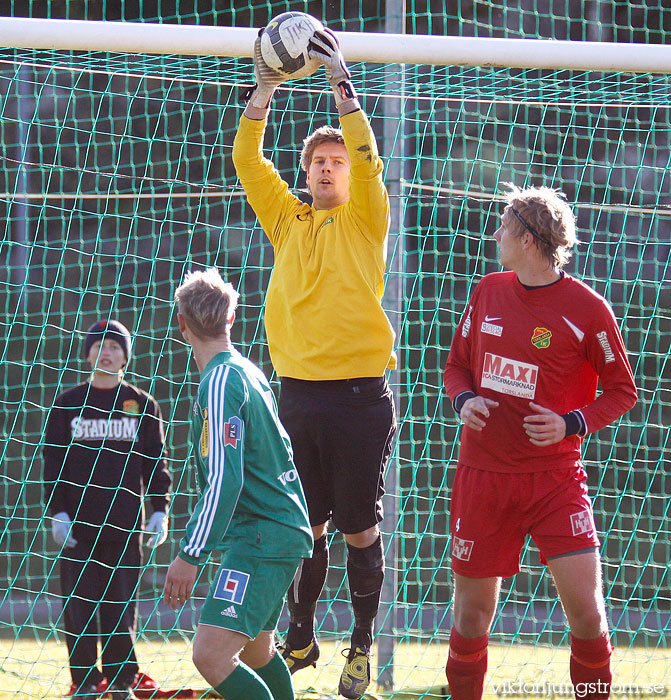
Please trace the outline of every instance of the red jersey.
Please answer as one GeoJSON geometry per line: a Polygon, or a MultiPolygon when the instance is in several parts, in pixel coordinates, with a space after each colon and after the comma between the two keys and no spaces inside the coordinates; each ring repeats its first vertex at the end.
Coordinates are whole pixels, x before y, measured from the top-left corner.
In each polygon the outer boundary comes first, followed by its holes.
{"type": "Polygon", "coordinates": [[[500,406],[492,408],[481,433],[463,426],[459,462],[477,469],[504,472],[532,472],[571,467],[581,459],[582,436],[572,435],[549,447],[534,446],[523,429],[523,418],[534,413],[528,403],[532,401],[561,415],[578,410],[587,433],[596,431],[616,420],[636,403],[637,393],[623,341],[612,310],[606,300],[585,284],[565,274],[556,284],[527,290],[519,281],[515,272],[509,271],[486,275],[477,286],[454,336],[444,374],[445,389],[452,400],[465,390],[498,401],[500,406]],[[595,399],[599,380],[602,393],[595,399]]]}

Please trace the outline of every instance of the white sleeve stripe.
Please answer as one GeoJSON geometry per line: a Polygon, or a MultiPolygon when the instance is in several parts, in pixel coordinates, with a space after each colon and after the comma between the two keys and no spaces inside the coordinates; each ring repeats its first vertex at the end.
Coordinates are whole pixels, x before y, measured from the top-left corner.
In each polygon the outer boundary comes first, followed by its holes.
{"type": "MultiPolygon", "coordinates": [[[[220,501],[226,460],[225,445],[225,421],[226,417],[224,388],[231,368],[227,366],[225,376],[221,386],[222,391],[220,399],[213,390],[213,400],[217,401],[217,410],[213,412],[213,420],[211,425],[210,440],[211,459],[216,459],[218,466],[215,473],[221,474],[217,492],[217,497],[213,507],[213,515],[220,501]]],[[[227,531],[235,511],[240,494],[244,485],[244,448],[245,428],[244,423],[240,422],[240,434],[238,438],[238,449],[240,461],[241,487],[230,510],[230,515],[223,532],[227,531]]],[[[205,539],[203,546],[209,537],[211,529],[211,522],[205,539]]]]}
{"type": "Polygon", "coordinates": [[[184,548],[185,553],[191,556],[199,557],[211,531],[215,515],[220,498],[224,472],[222,432],[219,428],[224,413],[225,387],[230,369],[227,365],[219,365],[211,374],[208,385],[208,395],[207,404],[209,428],[208,488],[190,542],[184,548]]]}
{"type": "Polygon", "coordinates": [[[581,422],[581,427],[578,433],[579,437],[585,437],[588,433],[588,429],[587,422],[584,415],[581,410],[576,410],[575,413],[577,414],[580,424],[581,422]]]}
{"type": "Polygon", "coordinates": [[[213,399],[216,403],[216,410],[212,411],[213,418],[209,437],[210,447],[210,461],[216,461],[216,473],[220,475],[217,491],[217,497],[212,507],[213,517],[221,500],[221,492],[225,468],[225,443],[224,438],[225,434],[224,429],[226,416],[225,395],[225,386],[228,379],[231,368],[226,365],[225,374],[222,382],[216,386],[212,393],[213,399]]]}

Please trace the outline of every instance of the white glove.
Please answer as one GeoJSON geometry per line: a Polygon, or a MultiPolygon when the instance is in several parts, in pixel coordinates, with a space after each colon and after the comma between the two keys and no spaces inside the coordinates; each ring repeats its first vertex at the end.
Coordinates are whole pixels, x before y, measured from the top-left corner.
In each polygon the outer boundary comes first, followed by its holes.
{"type": "Polygon", "coordinates": [[[249,105],[263,109],[267,108],[277,86],[284,82],[285,78],[278,72],[268,66],[263,59],[261,53],[261,37],[264,27],[259,32],[254,44],[254,72],[256,84],[244,92],[242,96],[243,101],[247,102],[249,105]]]}
{"type": "Polygon", "coordinates": [[[145,528],[145,534],[153,535],[145,542],[146,546],[155,548],[162,544],[167,539],[168,531],[168,516],[166,513],[157,511],[152,514],[145,528]]]}
{"type": "Polygon", "coordinates": [[[72,522],[68,514],[64,511],[56,514],[52,517],[52,536],[56,544],[60,547],[74,548],[78,542],[71,536],[72,522]]]}
{"type": "MultiPolygon", "coordinates": [[[[316,30],[310,42],[310,57],[320,61],[325,67],[326,77],[334,92],[337,107],[347,100],[356,100],[357,96],[351,81],[351,75],[348,70],[336,36],[331,30],[324,27],[324,31],[316,30]]],[[[358,100],[356,105],[358,109],[358,100]]]]}

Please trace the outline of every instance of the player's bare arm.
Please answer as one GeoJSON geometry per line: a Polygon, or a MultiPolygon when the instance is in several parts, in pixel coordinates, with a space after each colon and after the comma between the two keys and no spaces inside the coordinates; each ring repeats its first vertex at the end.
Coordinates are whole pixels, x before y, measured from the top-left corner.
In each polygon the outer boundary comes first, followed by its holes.
{"type": "Polygon", "coordinates": [[[176,610],[183,605],[190,599],[198,573],[198,566],[187,562],[178,556],[174,560],[169,567],[164,584],[163,599],[165,604],[176,610]]]}
{"type": "Polygon", "coordinates": [[[523,427],[531,443],[538,446],[549,446],[558,443],[566,437],[566,423],[563,417],[549,409],[533,402],[529,402],[530,407],[534,413],[524,417],[523,427]]]}
{"type": "Polygon", "coordinates": [[[490,415],[489,409],[498,407],[499,402],[480,396],[476,396],[466,400],[460,412],[460,418],[465,425],[473,430],[480,431],[486,426],[486,420],[490,415]]]}

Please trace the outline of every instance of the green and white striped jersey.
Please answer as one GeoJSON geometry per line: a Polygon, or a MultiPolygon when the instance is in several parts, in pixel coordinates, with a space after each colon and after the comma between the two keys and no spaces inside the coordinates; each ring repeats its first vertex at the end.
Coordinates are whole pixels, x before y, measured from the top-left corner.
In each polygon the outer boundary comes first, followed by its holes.
{"type": "Polygon", "coordinates": [[[289,437],[279,420],[274,397],[264,374],[250,361],[234,349],[216,355],[204,369],[193,409],[191,435],[201,496],[187,525],[185,537],[180,542],[180,557],[191,563],[203,563],[214,549],[227,549],[233,545],[246,547],[250,555],[274,559],[311,556],[312,533],[301,483],[294,465],[289,437]]]}

